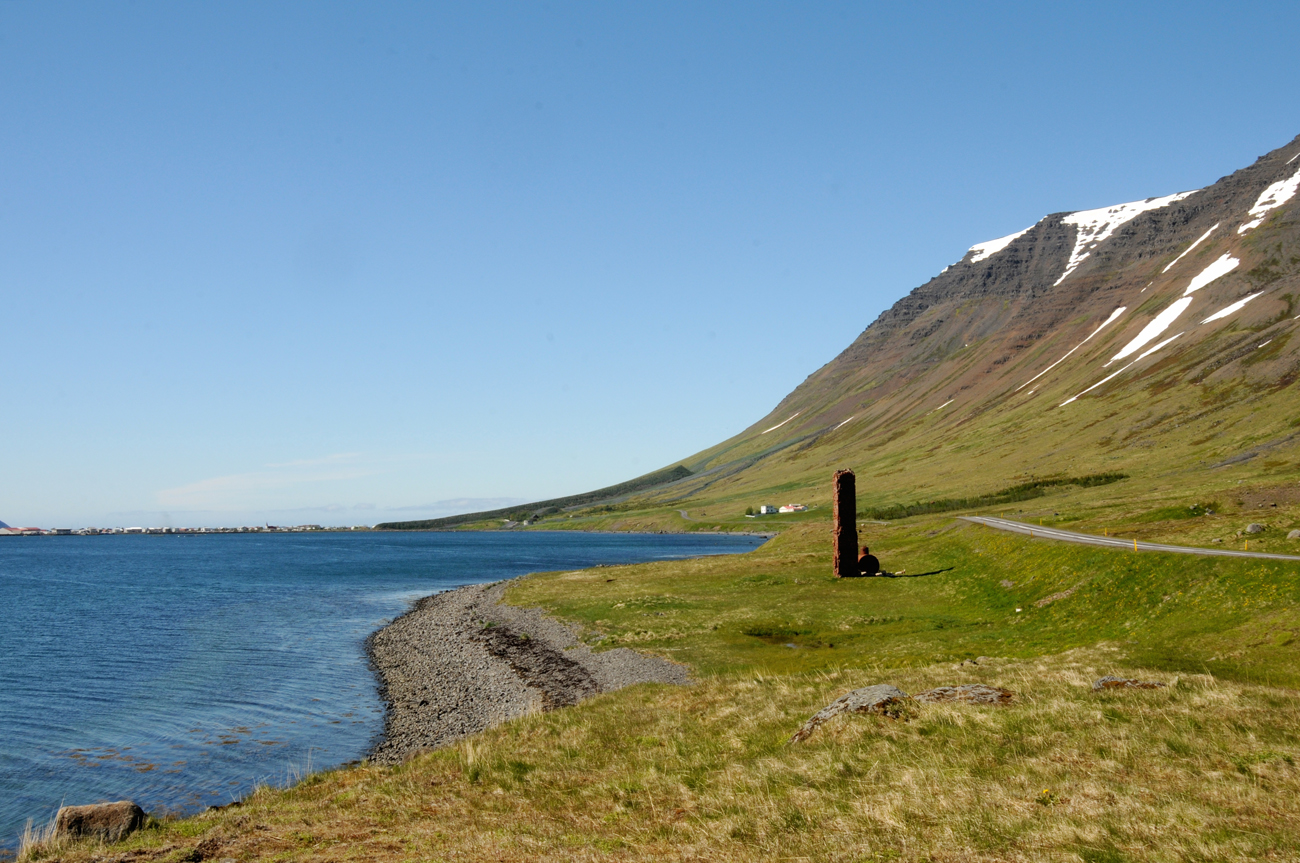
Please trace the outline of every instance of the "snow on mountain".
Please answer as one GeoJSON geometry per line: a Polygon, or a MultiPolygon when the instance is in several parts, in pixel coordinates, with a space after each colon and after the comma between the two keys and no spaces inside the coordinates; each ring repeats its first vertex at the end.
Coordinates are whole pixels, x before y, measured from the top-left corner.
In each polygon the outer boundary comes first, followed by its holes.
{"type": "Polygon", "coordinates": [[[790,417],[774,426],[763,431],[761,434],[766,434],[779,428],[794,419],[800,414],[797,412],[790,417]]]}
{"type": "Polygon", "coordinates": [[[1010,235],[971,246],[969,252],[974,253],[970,263],[976,263],[985,260],[1004,249],[1015,240],[1029,231],[1035,226],[1031,226],[1010,235]]]}
{"type": "Polygon", "coordinates": [[[1252,208],[1248,211],[1248,215],[1254,217],[1252,221],[1247,222],[1238,228],[1238,234],[1243,234],[1261,224],[1268,213],[1288,202],[1300,188],[1300,168],[1296,173],[1290,177],[1276,182],[1267,187],[1261,194],[1252,208]]]}
{"type": "Polygon", "coordinates": [[[1066,278],[1101,244],[1111,237],[1117,229],[1142,214],[1185,199],[1201,190],[1195,190],[1097,209],[1074,212],[1064,217],[1061,222],[1077,227],[1074,247],[1064,272],[1052,286],[1057,286],[1066,278]]]}
{"type": "Polygon", "coordinates": [[[1192,251],[1213,233],[1221,224],[1217,223],[1195,241],[1183,252],[1162,270],[1162,274],[1167,272],[1174,266],[1185,256],[1192,251]]]}
{"type": "Polygon", "coordinates": [[[1063,407],[1076,400],[1081,396],[1101,386],[1126,371],[1141,360],[1155,353],[1185,333],[1181,332],[1159,343],[1141,354],[1135,359],[1117,371],[1106,377],[1062,403],[1059,407],[1063,407]]]}
{"type": "Polygon", "coordinates": [[[1107,366],[1134,353],[1159,336],[1182,314],[1192,302],[1193,298],[1185,296],[1175,301],[1157,315],[1146,327],[1106,364],[1107,366]]]}
{"type": "Polygon", "coordinates": [[[1241,309],[1252,300],[1262,295],[1265,292],[1257,292],[1235,302],[1208,317],[1201,321],[1202,324],[1221,319],[1230,315],[1241,309]]]}
{"type": "Polygon", "coordinates": [[[1053,369],[1095,336],[1104,328],[1115,320],[1127,309],[1121,305],[1087,337],[1058,360],[1018,387],[1017,391],[1031,383],[1053,369]]]}
{"type": "Polygon", "coordinates": [[[1193,279],[1184,292],[1184,296],[1188,296],[1235,269],[1240,264],[1240,260],[1226,253],[1209,265],[1193,279]]]}

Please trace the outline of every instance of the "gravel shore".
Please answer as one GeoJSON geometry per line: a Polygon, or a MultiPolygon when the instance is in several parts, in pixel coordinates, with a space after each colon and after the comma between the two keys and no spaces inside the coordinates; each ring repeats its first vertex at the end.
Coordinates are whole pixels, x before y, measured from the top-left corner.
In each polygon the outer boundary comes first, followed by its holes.
{"type": "Polygon", "coordinates": [[[527,712],[571,705],[587,697],[642,682],[689,683],[687,668],[625,648],[593,653],[568,626],[545,616],[542,610],[500,604],[507,582],[464,587],[423,598],[411,610],[368,638],[367,649],[379,677],[381,695],[387,705],[383,736],[368,757],[376,763],[393,764],[421,751],[436,748],[527,712]]]}

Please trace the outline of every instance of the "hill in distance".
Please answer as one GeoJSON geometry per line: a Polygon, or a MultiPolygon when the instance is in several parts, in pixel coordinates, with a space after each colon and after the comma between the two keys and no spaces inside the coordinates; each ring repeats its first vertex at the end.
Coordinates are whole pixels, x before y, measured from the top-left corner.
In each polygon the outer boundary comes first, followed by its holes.
{"type": "MultiPolygon", "coordinates": [[[[815,505],[829,502],[829,474],[840,466],[857,469],[860,508],[881,508],[932,499],[983,495],[1036,478],[1126,473],[1122,494],[1128,499],[1294,480],[1300,412],[1293,387],[1300,367],[1295,344],[1300,258],[1300,142],[1300,137],[1208,187],[1089,211],[1051,214],[1017,234],[973,245],[963,258],[895,303],[835,359],[811,375],[766,416],[735,436],[681,462],[682,471],[666,469],[605,491],[513,509],[547,525],[692,529],[702,520],[734,522],[747,506],[798,500],[815,505]]],[[[456,517],[456,525],[484,526],[497,512],[456,517]]],[[[402,522],[404,528],[455,526],[442,522],[402,522]]],[[[1286,504],[1295,493],[1277,489],[1286,504]]]]}

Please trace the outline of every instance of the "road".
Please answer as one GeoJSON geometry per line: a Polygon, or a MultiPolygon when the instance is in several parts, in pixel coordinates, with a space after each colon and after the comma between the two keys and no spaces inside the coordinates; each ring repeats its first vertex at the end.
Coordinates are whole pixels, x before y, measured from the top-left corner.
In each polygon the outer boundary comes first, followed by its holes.
{"type": "MultiPolygon", "coordinates": [[[[1098,536],[1036,525],[995,517],[969,516],[960,519],[1001,530],[1031,535],[1035,538],[1041,538],[1134,551],[1135,541],[1131,538],[1098,536]]],[[[1136,550],[1215,556],[1241,557],[1296,561],[1300,561],[1300,556],[1226,549],[1200,548],[1136,541],[1136,550]]]]}

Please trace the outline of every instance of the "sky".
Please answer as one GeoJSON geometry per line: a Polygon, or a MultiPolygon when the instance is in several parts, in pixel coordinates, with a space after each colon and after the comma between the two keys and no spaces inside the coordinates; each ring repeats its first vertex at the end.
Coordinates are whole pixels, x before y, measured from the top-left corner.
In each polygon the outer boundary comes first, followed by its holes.
{"type": "Polygon", "coordinates": [[[879,313],[981,241],[1018,231],[1047,215],[1204,187],[1300,134],[1294,55],[1300,4],[492,3],[9,3],[0,8],[0,521],[34,527],[355,524],[439,515],[586,491],[671,465],[758,422],[794,387],[850,344],[879,313]]]}

